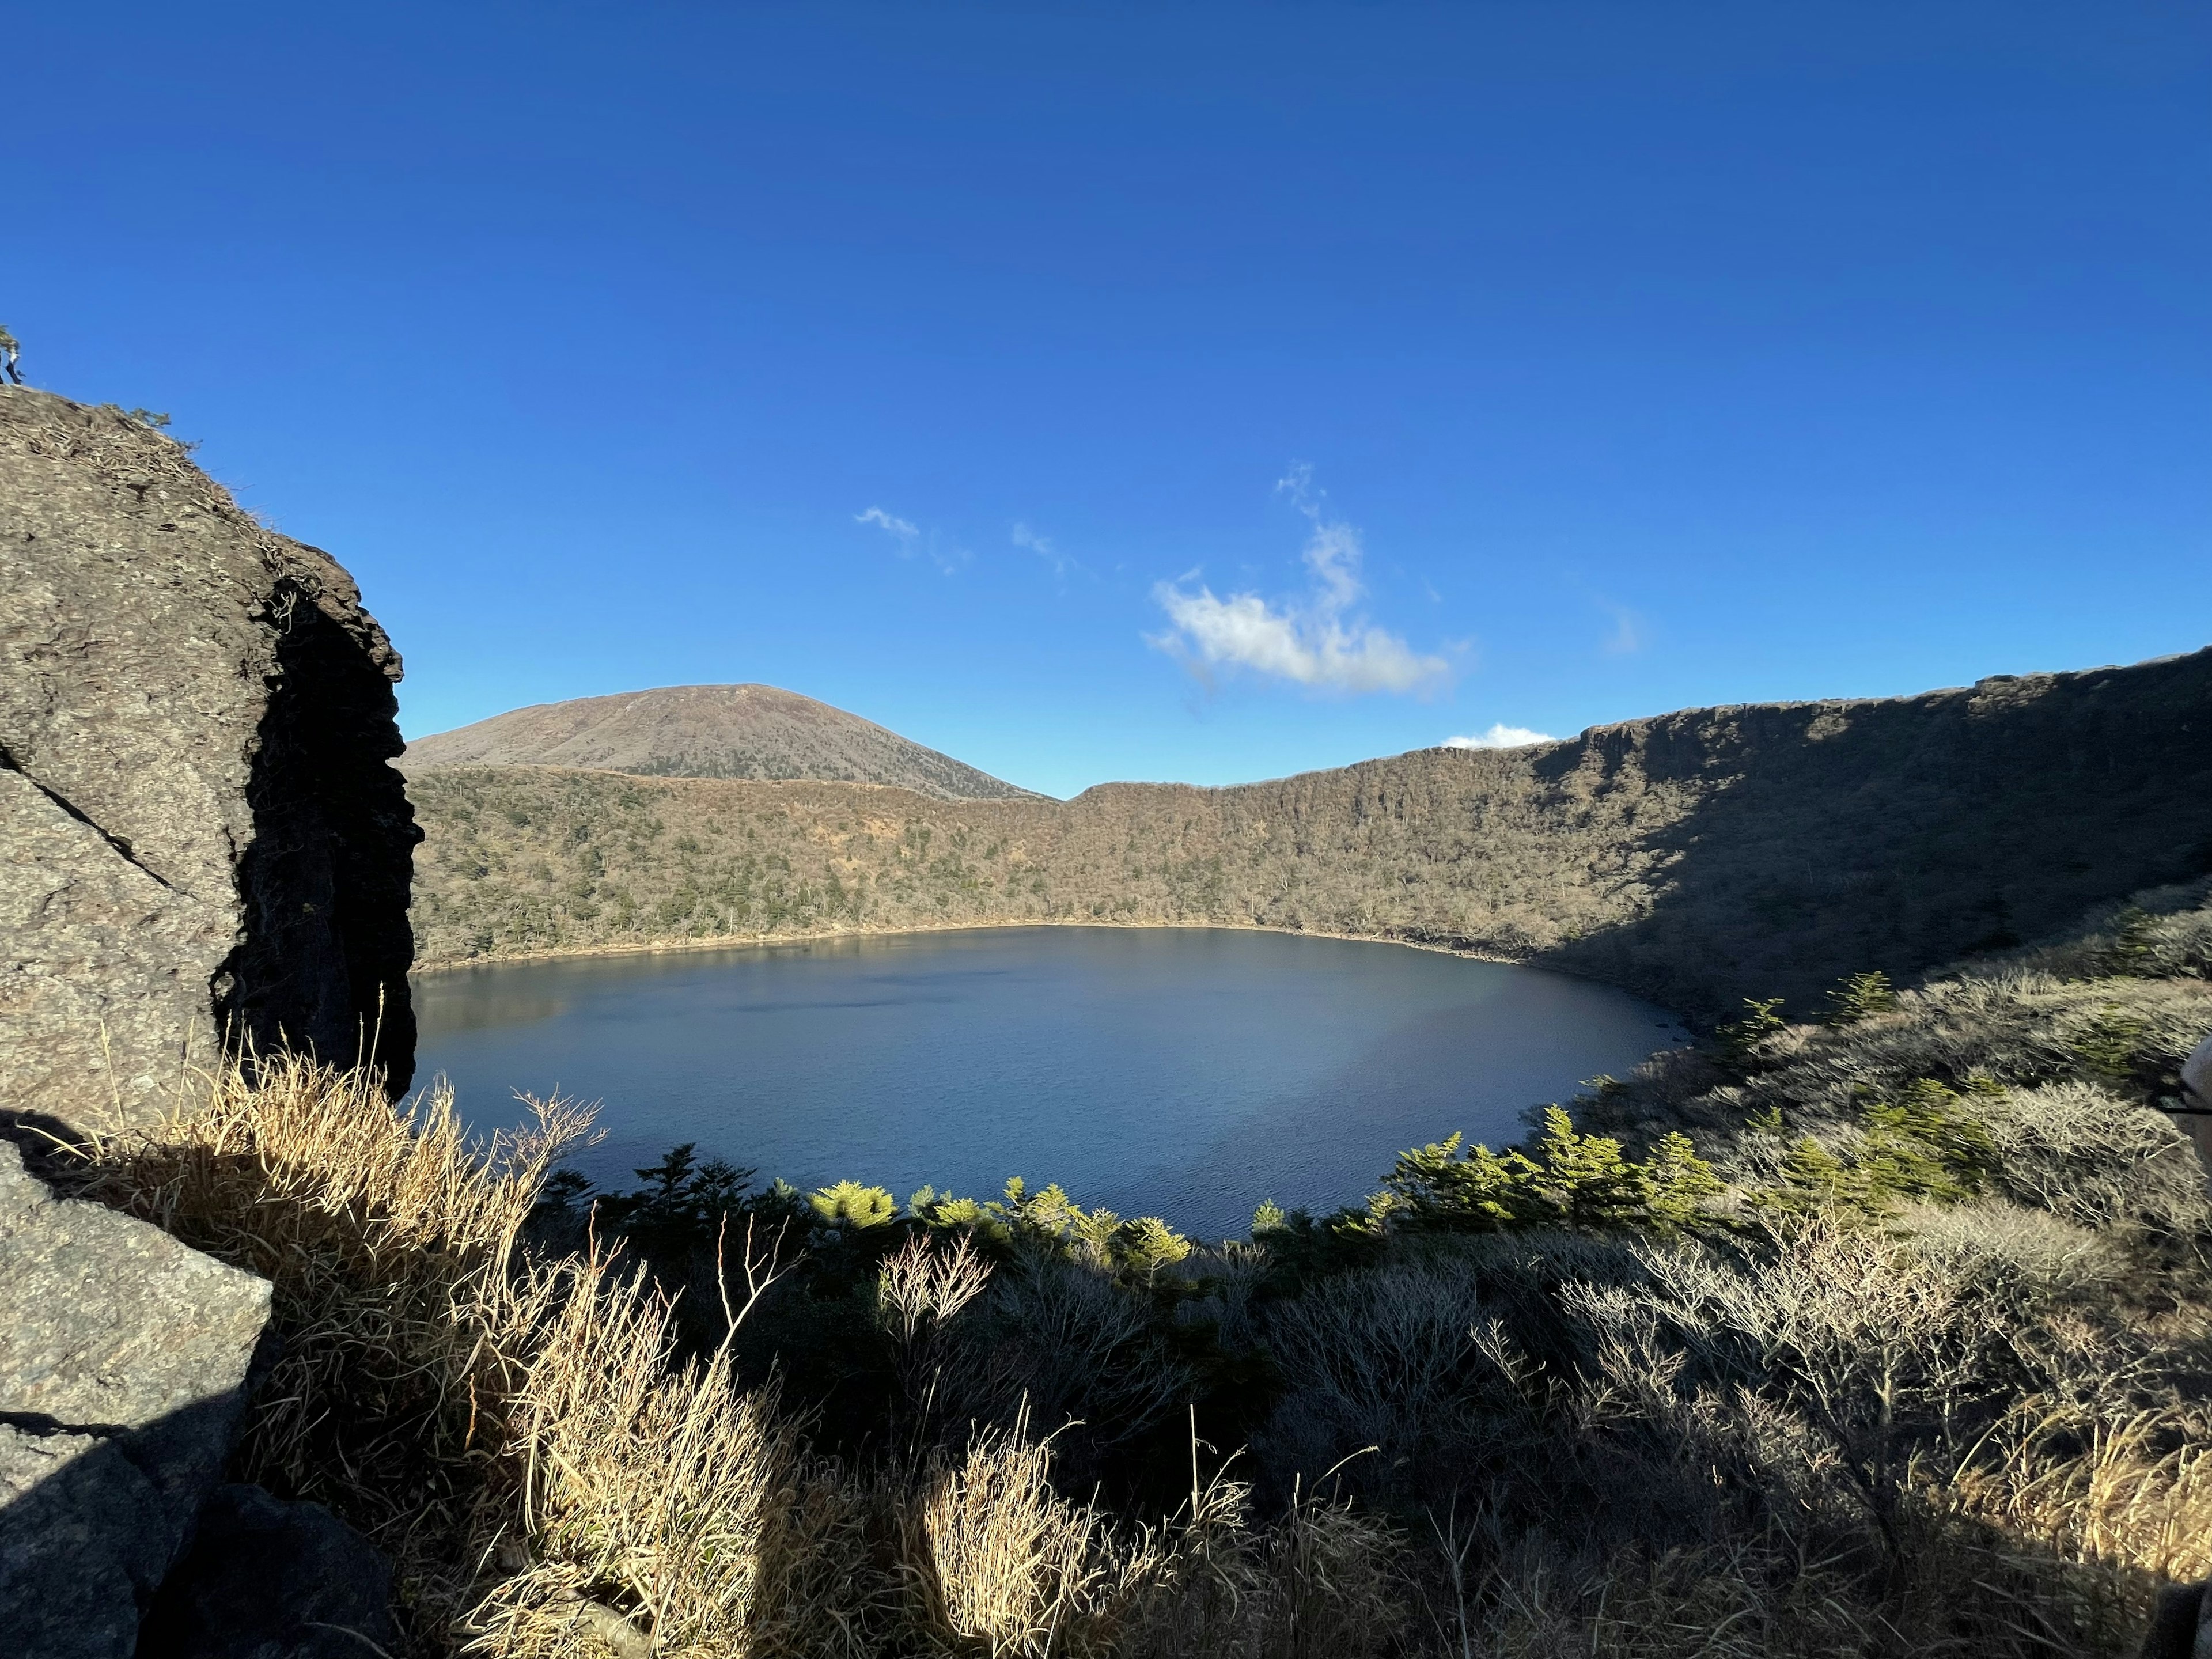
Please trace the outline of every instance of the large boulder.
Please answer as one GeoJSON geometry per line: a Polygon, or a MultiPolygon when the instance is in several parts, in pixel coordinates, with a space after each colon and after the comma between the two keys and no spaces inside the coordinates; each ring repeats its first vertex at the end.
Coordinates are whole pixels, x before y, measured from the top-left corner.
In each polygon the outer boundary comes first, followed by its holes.
{"type": "Polygon", "coordinates": [[[180,1078],[227,1041],[289,1045],[350,1064],[370,1046],[396,1088],[410,1081],[415,1035],[405,979],[413,952],[406,919],[411,849],[419,835],[392,758],[401,751],[393,691],[401,663],[344,571],[325,554],[265,529],[193,465],[185,448],[125,414],[27,389],[0,387],[0,1110],[91,1129],[157,1116],[180,1078]]]}
{"type": "Polygon", "coordinates": [[[16,1146],[0,1140],[0,1649],[17,1659],[131,1659],[144,1609],[190,1540],[204,1503],[219,1484],[245,1403],[249,1370],[269,1325],[270,1285],[191,1249],[151,1225],[90,1203],[58,1199],[24,1167],[16,1146]]]}

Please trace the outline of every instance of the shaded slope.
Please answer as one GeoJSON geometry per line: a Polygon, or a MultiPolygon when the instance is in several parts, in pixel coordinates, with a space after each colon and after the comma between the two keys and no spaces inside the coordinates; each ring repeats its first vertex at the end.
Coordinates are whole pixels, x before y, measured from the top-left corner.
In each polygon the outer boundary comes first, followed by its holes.
{"type": "Polygon", "coordinates": [[[1592,730],[1564,743],[1507,751],[1429,750],[1234,789],[1117,783],[1068,800],[935,802],[903,791],[845,785],[631,779],[546,770],[446,768],[413,781],[428,839],[418,856],[416,932],[426,960],[713,937],[1023,921],[1207,922],[1415,939],[1586,972],[1711,1018],[1751,994],[1808,999],[1841,974],[1878,966],[1899,978],[1980,947],[2051,932],[2103,900],[2212,868],[2212,651],[2131,667],[1996,680],[1912,698],[1695,710],[1592,730]]]}
{"type": "Polygon", "coordinates": [[[893,786],[944,800],[1024,797],[1029,793],[828,704],[769,685],[741,684],[665,688],[525,708],[410,744],[403,765],[410,772],[456,764],[553,765],[660,776],[850,781],[893,786]]]}

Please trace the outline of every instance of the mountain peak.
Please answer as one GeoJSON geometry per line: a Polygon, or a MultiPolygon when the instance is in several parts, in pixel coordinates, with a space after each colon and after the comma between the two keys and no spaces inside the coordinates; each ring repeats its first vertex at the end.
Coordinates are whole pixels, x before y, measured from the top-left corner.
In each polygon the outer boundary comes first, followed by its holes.
{"type": "Polygon", "coordinates": [[[897,787],[942,800],[1023,798],[1030,793],[845,711],[796,693],[758,683],[659,688],[527,707],[410,743],[401,763],[410,772],[455,765],[542,765],[663,776],[860,782],[897,787]]]}

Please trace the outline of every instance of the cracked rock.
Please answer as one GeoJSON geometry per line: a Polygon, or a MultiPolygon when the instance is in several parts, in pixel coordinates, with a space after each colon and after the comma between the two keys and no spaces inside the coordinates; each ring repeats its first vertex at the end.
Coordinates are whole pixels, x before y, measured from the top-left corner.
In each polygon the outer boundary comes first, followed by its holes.
{"type": "Polygon", "coordinates": [[[182,1550],[209,1493],[217,1486],[240,1421],[249,1368],[269,1322],[268,1283],[193,1250],[151,1225],[92,1204],[58,1199],[24,1167],[15,1145],[0,1140],[0,1647],[13,1659],[131,1659],[144,1607],[182,1550]]]}
{"type": "Polygon", "coordinates": [[[123,415],[24,388],[0,387],[0,1110],[90,1130],[158,1118],[194,1059],[205,1062],[222,1037],[290,1044],[349,1065],[371,1030],[395,1088],[412,1073],[413,1025],[404,975],[413,957],[406,916],[411,849],[419,835],[395,769],[397,654],[334,560],[258,525],[193,465],[182,447],[123,415]]]}

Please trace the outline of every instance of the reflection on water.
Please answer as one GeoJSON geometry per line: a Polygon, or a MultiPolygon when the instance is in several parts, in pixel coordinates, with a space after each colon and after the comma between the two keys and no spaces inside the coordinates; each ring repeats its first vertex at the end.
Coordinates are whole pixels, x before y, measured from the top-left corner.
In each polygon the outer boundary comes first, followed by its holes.
{"type": "Polygon", "coordinates": [[[598,1099],[607,1138],[577,1160],[597,1180],[618,1182],[679,1140],[807,1188],[848,1176],[905,1194],[923,1184],[988,1197],[1011,1176],[1063,1184],[1079,1202],[1153,1214],[1207,1237],[1242,1234],[1260,1200],[1322,1209],[1364,1196],[1398,1150],[1460,1130],[1495,1145],[1519,1138],[1525,1108],[1572,1095],[1583,1078],[1624,1071],[1684,1032],[1665,1012],[1618,991],[1558,975],[1387,945],[1229,930],[1048,927],[842,939],[744,950],[495,965],[421,977],[421,1076],[448,1075],[479,1128],[515,1121],[514,1091],[598,1099]]]}

